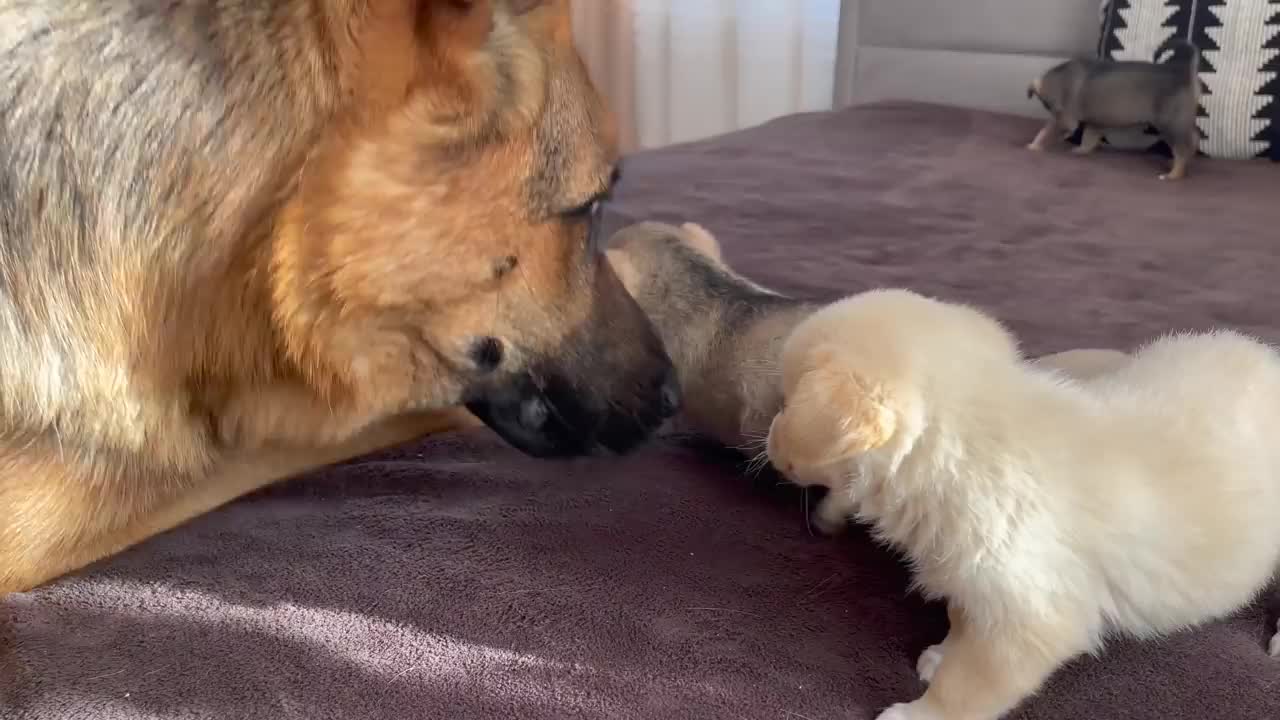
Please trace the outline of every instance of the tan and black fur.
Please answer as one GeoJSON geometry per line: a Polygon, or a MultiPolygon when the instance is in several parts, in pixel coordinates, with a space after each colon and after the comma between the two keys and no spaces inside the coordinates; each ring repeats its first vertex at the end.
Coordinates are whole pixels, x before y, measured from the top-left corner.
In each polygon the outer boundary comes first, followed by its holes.
{"type": "Polygon", "coordinates": [[[59,2],[0,1],[0,409],[0,594],[25,590],[119,550],[276,479],[478,417],[518,447],[534,455],[575,455],[603,447],[625,452],[674,411],[678,390],[660,340],[589,241],[596,203],[614,181],[617,151],[612,125],[572,45],[568,0],[72,0],[59,2]]]}
{"type": "Polygon", "coordinates": [[[724,263],[718,242],[706,229],[694,224],[677,226],[656,222],[641,222],[621,229],[612,236],[607,254],[619,278],[649,317],[675,364],[684,394],[681,418],[691,431],[708,436],[727,447],[744,448],[761,443],[782,400],[778,361],[785,336],[817,305],[786,297],[760,286],[734,272],[724,263]]]}
{"type": "Polygon", "coordinates": [[[1079,127],[1084,127],[1081,143],[1073,152],[1088,155],[1099,146],[1107,130],[1154,126],[1173,151],[1173,166],[1160,179],[1176,180],[1185,176],[1188,164],[1198,151],[1200,138],[1196,120],[1200,91],[1198,47],[1184,40],[1176,38],[1157,49],[1155,61],[1167,51],[1172,53],[1164,62],[1117,61],[1098,59],[1074,59],[1053,67],[1031,83],[1027,90],[1027,97],[1039,99],[1051,116],[1028,147],[1033,150],[1044,150],[1055,135],[1070,135],[1079,127]]]}

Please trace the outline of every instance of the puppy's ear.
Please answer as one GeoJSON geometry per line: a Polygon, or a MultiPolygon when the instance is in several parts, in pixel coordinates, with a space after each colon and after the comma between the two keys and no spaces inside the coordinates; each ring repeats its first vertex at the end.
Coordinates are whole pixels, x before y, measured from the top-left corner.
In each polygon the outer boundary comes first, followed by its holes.
{"type": "Polygon", "coordinates": [[[627,292],[634,297],[638,289],[639,273],[631,259],[624,250],[616,248],[606,250],[606,257],[615,274],[622,283],[627,292]]]}
{"type": "Polygon", "coordinates": [[[821,363],[800,378],[788,397],[776,427],[780,440],[786,443],[791,456],[801,463],[823,465],[849,459],[882,446],[890,440],[897,428],[897,415],[894,409],[892,394],[884,387],[851,371],[838,368],[828,363],[821,363]]]}
{"type": "Polygon", "coordinates": [[[684,233],[684,237],[688,245],[702,254],[719,263],[723,262],[721,247],[715,237],[702,226],[694,223],[685,223],[681,227],[684,233]]]}

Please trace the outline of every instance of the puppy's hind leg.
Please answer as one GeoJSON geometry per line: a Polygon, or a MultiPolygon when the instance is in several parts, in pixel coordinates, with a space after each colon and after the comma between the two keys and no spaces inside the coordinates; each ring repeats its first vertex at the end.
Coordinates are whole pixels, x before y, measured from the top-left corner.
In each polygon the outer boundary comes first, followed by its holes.
{"type": "Polygon", "coordinates": [[[1068,626],[1057,626],[1040,619],[994,629],[976,628],[959,612],[949,614],[953,622],[944,643],[924,651],[937,657],[921,658],[918,671],[933,670],[928,690],[916,701],[895,704],[882,712],[876,720],[997,720],[1038,690],[1049,676],[1063,664],[1088,650],[1088,637],[1068,626]]]}
{"type": "Polygon", "coordinates": [[[1169,172],[1159,175],[1160,180],[1180,180],[1186,176],[1188,164],[1195,155],[1199,148],[1199,132],[1193,124],[1190,129],[1173,134],[1161,133],[1172,149],[1173,158],[1171,168],[1169,172]]]}
{"type": "Polygon", "coordinates": [[[1272,636],[1269,643],[1269,655],[1273,657],[1280,658],[1280,617],[1276,621],[1276,631],[1272,636]]]}
{"type": "Polygon", "coordinates": [[[1086,155],[1095,151],[1100,144],[1103,138],[1102,132],[1096,126],[1085,124],[1083,130],[1081,144],[1071,152],[1081,155],[1086,155]]]}

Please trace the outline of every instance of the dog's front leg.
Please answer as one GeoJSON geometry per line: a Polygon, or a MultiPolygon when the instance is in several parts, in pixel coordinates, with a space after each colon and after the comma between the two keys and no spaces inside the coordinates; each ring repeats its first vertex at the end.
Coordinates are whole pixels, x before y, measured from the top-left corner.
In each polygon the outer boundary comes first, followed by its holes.
{"type": "Polygon", "coordinates": [[[219,439],[223,446],[236,450],[252,450],[270,447],[302,448],[338,444],[358,433],[375,418],[344,400],[335,403],[319,398],[307,386],[293,382],[278,383],[236,391],[218,411],[216,423],[219,439]]]}
{"type": "Polygon", "coordinates": [[[895,704],[882,712],[876,720],[997,720],[1039,689],[1047,678],[1064,663],[1088,649],[1087,640],[1067,626],[1058,627],[1046,626],[1043,621],[1020,623],[991,630],[975,628],[964,615],[949,608],[951,627],[944,642],[926,649],[916,666],[922,677],[928,676],[929,688],[916,701],[895,704]]]}
{"type": "Polygon", "coordinates": [[[0,518],[0,595],[29,590],[136,544],[260,488],[310,470],[437,433],[477,423],[471,415],[460,408],[407,414],[372,424],[346,442],[334,446],[243,452],[221,460],[207,473],[160,501],[142,505],[148,495],[134,486],[162,487],[172,479],[162,474],[154,478],[130,477],[134,485],[108,484],[95,496],[85,497],[84,484],[97,481],[52,455],[30,463],[5,462],[0,447],[0,467],[23,471],[22,480],[0,488],[9,516],[0,518]]]}

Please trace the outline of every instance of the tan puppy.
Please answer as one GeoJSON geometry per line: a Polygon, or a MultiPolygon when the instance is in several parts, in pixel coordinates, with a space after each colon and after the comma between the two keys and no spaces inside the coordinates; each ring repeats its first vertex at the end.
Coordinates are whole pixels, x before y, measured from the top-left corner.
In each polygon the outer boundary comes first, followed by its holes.
{"type": "Polygon", "coordinates": [[[723,262],[718,241],[703,227],[689,223],[680,227],[656,222],[641,222],[622,229],[612,236],[607,256],[616,274],[653,324],[674,364],[684,394],[682,419],[687,429],[710,437],[730,448],[761,447],[773,417],[781,405],[781,387],[778,361],[783,341],[794,327],[818,306],[779,295],[737,274],[723,262]]]}
{"type": "Polygon", "coordinates": [[[921,698],[885,709],[878,720],[994,720],[1019,704],[1062,664],[1081,654],[1097,652],[1108,632],[1154,637],[1223,616],[1252,601],[1280,565],[1280,455],[1273,438],[1280,421],[1280,356],[1259,342],[1230,331],[1163,337],[1113,365],[1095,364],[1089,380],[1077,381],[1022,360],[1014,337],[996,321],[972,308],[939,302],[901,289],[859,294],[816,312],[799,325],[783,346],[782,367],[786,404],[771,426],[767,449],[774,465],[798,484],[823,484],[844,491],[878,536],[908,554],[921,590],[948,603],[951,628],[944,641],[921,654],[917,671],[929,687],[921,698]]]}

